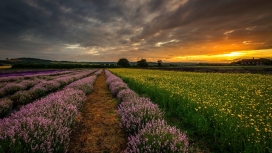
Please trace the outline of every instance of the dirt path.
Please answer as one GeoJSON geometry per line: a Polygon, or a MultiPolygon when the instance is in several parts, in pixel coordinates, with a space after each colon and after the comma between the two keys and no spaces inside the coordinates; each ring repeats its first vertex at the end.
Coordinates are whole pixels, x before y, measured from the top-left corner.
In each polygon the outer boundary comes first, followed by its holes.
{"type": "Polygon", "coordinates": [[[120,127],[117,112],[117,99],[113,98],[106,84],[106,79],[104,71],[97,79],[94,85],[94,89],[86,101],[80,117],[79,118],[79,124],[76,125],[71,135],[70,147],[69,148],[69,153],[108,153],[106,152],[115,153],[119,153],[124,151],[126,147],[126,139],[125,135],[120,127]]]}

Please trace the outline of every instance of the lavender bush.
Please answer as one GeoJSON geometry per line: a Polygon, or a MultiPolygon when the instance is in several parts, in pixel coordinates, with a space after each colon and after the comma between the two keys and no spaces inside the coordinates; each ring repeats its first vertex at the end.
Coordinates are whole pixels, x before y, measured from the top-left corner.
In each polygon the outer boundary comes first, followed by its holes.
{"type": "Polygon", "coordinates": [[[125,131],[131,135],[134,135],[139,132],[139,130],[143,128],[146,124],[152,120],[155,120],[162,119],[163,115],[163,114],[160,110],[157,105],[152,103],[149,98],[137,98],[139,99],[135,99],[128,102],[123,101],[119,106],[118,109],[118,113],[121,117],[121,122],[122,126],[125,130],[125,131]]]}
{"type": "Polygon", "coordinates": [[[121,91],[117,94],[117,98],[120,102],[124,101],[127,102],[135,100],[139,98],[138,94],[132,90],[130,89],[122,89],[124,90],[119,90],[121,91]]]}
{"type": "Polygon", "coordinates": [[[167,153],[185,153],[189,151],[189,143],[187,138],[185,134],[181,133],[179,130],[174,127],[167,125],[167,123],[163,120],[151,120],[153,121],[147,123],[144,128],[139,131],[140,132],[135,135],[130,135],[128,139],[129,141],[127,149],[126,148],[125,153],[141,153],[145,152],[152,153],[156,153],[160,152],[167,153]]]}
{"type": "Polygon", "coordinates": [[[41,83],[40,86],[45,88],[46,89],[46,93],[52,92],[57,90],[61,85],[61,84],[56,81],[52,80],[53,81],[49,81],[43,82],[41,83]]]}
{"type": "Polygon", "coordinates": [[[31,96],[32,97],[34,98],[32,99],[36,99],[43,96],[47,93],[47,89],[41,85],[47,83],[44,81],[45,82],[41,82],[41,83],[34,86],[34,87],[29,90],[28,91],[31,96]]]}
{"type": "Polygon", "coordinates": [[[90,71],[85,71],[83,72],[77,71],[68,75],[67,75],[53,79],[56,81],[60,83],[62,87],[63,86],[64,86],[68,84],[72,83],[72,82],[87,76],[92,73],[98,70],[88,70],[90,71]]]}
{"type": "Polygon", "coordinates": [[[96,78],[95,74],[94,76],[87,77],[74,82],[66,86],[65,88],[71,88],[81,90],[85,93],[87,94],[91,92],[93,88],[92,88],[94,81],[95,83],[96,78]]]}
{"type": "Polygon", "coordinates": [[[1,82],[0,84],[0,88],[2,88],[8,84],[8,82],[1,82]]]}
{"type": "Polygon", "coordinates": [[[4,97],[4,96],[12,94],[20,90],[25,88],[22,84],[14,83],[10,83],[8,84],[4,87],[0,89],[0,97],[4,97]]]}
{"type": "Polygon", "coordinates": [[[10,82],[20,80],[24,79],[23,78],[22,76],[4,76],[6,77],[2,77],[0,78],[0,82],[10,82]]]}
{"type": "Polygon", "coordinates": [[[18,91],[22,90],[26,90],[32,87],[40,82],[40,80],[38,79],[34,79],[32,80],[24,80],[17,83],[17,82],[8,83],[3,87],[0,89],[0,97],[3,97],[13,94],[18,91]]]}
{"type": "Polygon", "coordinates": [[[113,75],[108,71],[107,70],[105,71],[106,75],[107,78],[106,83],[108,86],[111,92],[116,96],[119,92],[120,91],[124,89],[129,89],[126,83],[123,82],[121,78],[120,80],[120,78],[115,76],[116,75],[113,75]]]}
{"type": "Polygon", "coordinates": [[[101,69],[97,71],[94,73],[96,76],[98,76],[104,71],[101,69]]]}
{"type": "Polygon", "coordinates": [[[74,81],[74,77],[69,76],[66,76],[62,77],[54,79],[56,81],[61,84],[62,87],[73,82],[74,81]]]}
{"type": "Polygon", "coordinates": [[[122,79],[121,79],[118,77],[112,74],[107,70],[105,70],[105,73],[107,78],[106,83],[108,86],[113,82],[123,82],[122,79]]]}
{"type": "Polygon", "coordinates": [[[10,99],[6,98],[2,98],[1,100],[0,98],[0,117],[3,117],[4,116],[12,109],[13,103],[10,99]]]}
{"type": "Polygon", "coordinates": [[[126,85],[124,82],[116,81],[117,82],[112,82],[109,86],[110,91],[115,95],[117,95],[119,92],[120,91],[124,89],[128,89],[127,83],[126,85]]]}
{"type": "Polygon", "coordinates": [[[25,80],[19,83],[23,86],[23,90],[25,90],[29,89],[39,83],[41,80],[36,78],[36,79],[29,80],[25,80]]]}
{"type": "MultiPolygon", "coordinates": [[[[33,96],[34,93],[28,92],[30,91],[22,90],[24,91],[19,91],[12,95],[10,98],[13,102],[15,106],[20,105],[24,105],[29,103],[33,101],[34,97],[33,96]]],[[[44,93],[43,90],[42,92],[44,93]]]]}

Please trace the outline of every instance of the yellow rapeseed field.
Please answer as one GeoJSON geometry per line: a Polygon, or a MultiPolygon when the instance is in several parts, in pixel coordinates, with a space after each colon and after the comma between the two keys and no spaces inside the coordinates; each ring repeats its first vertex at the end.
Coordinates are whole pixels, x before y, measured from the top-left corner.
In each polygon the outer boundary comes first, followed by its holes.
{"type": "Polygon", "coordinates": [[[168,111],[176,107],[180,107],[180,113],[194,126],[199,127],[199,131],[204,130],[213,132],[216,139],[222,144],[226,144],[237,147],[241,144],[243,149],[252,149],[258,152],[262,152],[271,149],[272,144],[271,140],[272,126],[272,75],[246,74],[203,73],[185,72],[135,69],[110,69],[110,71],[124,79],[128,84],[136,87],[150,95],[153,93],[153,97],[160,97],[156,101],[161,107],[170,108],[168,111]],[[177,105],[172,103],[180,103],[177,105]],[[248,144],[251,146],[247,148],[248,144]]]}

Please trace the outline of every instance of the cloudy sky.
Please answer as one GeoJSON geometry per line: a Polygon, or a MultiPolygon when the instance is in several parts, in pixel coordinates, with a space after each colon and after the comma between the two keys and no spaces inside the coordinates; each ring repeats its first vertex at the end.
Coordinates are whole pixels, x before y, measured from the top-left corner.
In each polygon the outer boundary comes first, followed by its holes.
{"type": "Polygon", "coordinates": [[[1,2],[0,9],[0,59],[10,58],[29,57],[56,60],[87,61],[117,61],[121,58],[126,58],[130,61],[136,61],[142,58],[152,61],[162,60],[164,62],[187,62],[198,61],[226,62],[241,58],[264,57],[272,57],[272,0],[6,0],[1,2]]]}

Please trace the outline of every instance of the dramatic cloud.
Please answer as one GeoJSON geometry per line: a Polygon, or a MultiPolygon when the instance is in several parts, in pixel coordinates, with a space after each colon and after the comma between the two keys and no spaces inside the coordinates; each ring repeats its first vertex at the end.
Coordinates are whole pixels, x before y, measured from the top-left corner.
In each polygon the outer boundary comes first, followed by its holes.
{"type": "MultiPolygon", "coordinates": [[[[44,0],[17,0],[15,1],[2,1],[0,7],[0,58],[34,57],[45,59],[83,61],[116,61],[120,58],[125,57],[132,61],[135,61],[141,58],[145,58],[149,61],[155,61],[159,60],[168,61],[191,61],[203,59],[212,60],[205,57],[215,57],[225,55],[234,56],[233,52],[243,52],[235,55],[248,55],[257,57],[258,53],[262,53],[263,57],[272,57],[272,0],[227,0],[223,1],[205,0],[90,0],[56,0],[52,1],[44,0]]],[[[225,60],[233,60],[226,57],[225,60]]]]}

